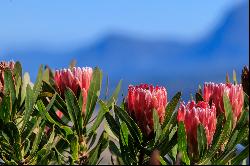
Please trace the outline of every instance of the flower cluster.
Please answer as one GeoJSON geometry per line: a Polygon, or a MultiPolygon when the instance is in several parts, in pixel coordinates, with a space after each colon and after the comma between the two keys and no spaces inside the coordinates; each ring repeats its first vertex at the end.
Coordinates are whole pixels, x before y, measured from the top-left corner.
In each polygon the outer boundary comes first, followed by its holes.
{"type": "Polygon", "coordinates": [[[83,102],[82,111],[85,112],[86,106],[88,89],[89,89],[92,77],[93,70],[89,67],[82,68],[78,67],[74,67],[72,70],[68,69],[56,70],[55,75],[55,82],[57,89],[61,95],[62,96],[64,96],[64,93],[67,87],[71,89],[75,94],[76,95],[79,88],[81,89],[82,94],[83,98],[83,102]]]}
{"type": "Polygon", "coordinates": [[[244,96],[243,89],[241,84],[237,85],[229,84],[231,83],[223,84],[224,83],[217,84],[209,82],[210,83],[205,83],[204,88],[204,99],[205,101],[214,103],[216,107],[218,113],[225,113],[224,105],[223,100],[223,95],[225,94],[229,97],[232,107],[234,123],[234,127],[238,119],[241,114],[243,106],[244,100],[244,96]]]}
{"type": "Polygon", "coordinates": [[[165,88],[157,86],[155,87],[151,85],[143,84],[142,84],[138,86],[134,86],[130,85],[128,89],[128,94],[126,98],[126,102],[127,110],[130,114],[136,121],[138,125],[145,134],[148,135],[150,134],[153,128],[153,109],[154,109],[158,112],[160,122],[163,122],[165,113],[165,109],[167,102],[167,92],[165,88]]]}
{"type": "Polygon", "coordinates": [[[188,145],[190,149],[191,152],[196,152],[197,150],[197,128],[199,124],[202,124],[205,130],[206,134],[207,141],[207,145],[209,145],[212,143],[214,132],[215,134],[217,120],[216,117],[216,108],[214,104],[210,107],[208,103],[203,101],[201,101],[197,103],[194,102],[196,101],[192,101],[187,104],[186,106],[184,102],[180,105],[178,112],[177,118],[178,122],[183,121],[185,125],[186,133],[187,133],[188,145]]]}

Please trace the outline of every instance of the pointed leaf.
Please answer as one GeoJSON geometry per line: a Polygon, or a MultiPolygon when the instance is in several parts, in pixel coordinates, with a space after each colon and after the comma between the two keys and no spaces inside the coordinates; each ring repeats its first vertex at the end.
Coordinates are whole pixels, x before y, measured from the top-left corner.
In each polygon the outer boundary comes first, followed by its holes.
{"type": "Polygon", "coordinates": [[[112,104],[114,100],[115,101],[116,101],[118,97],[120,89],[121,89],[122,81],[123,80],[120,80],[115,90],[109,100],[107,104],[108,109],[112,104]]]}
{"type": "Polygon", "coordinates": [[[74,125],[74,127],[75,127],[79,137],[81,137],[83,133],[83,124],[82,113],[79,107],[79,105],[75,96],[72,90],[68,88],[67,88],[65,92],[65,98],[67,107],[70,117],[70,118],[72,121],[74,125]]]}
{"type": "Polygon", "coordinates": [[[233,158],[231,164],[234,165],[240,165],[240,162],[247,158],[248,156],[249,158],[249,145],[247,145],[243,151],[235,157],[233,158]]]}
{"type": "Polygon", "coordinates": [[[119,107],[115,105],[115,109],[114,107],[115,112],[120,118],[120,119],[126,123],[129,129],[132,136],[137,142],[139,145],[142,140],[142,134],[139,128],[132,118],[129,116],[127,112],[123,110],[119,107]]]}
{"type": "Polygon", "coordinates": [[[16,98],[16,94],[14,82],[11,70],[10,69],[6,69],[4,72],[4,94],[9,94],[9,97],[10,95],[12,106],[15,102],[16,98]]]}
{"type": "Polygon", "coordinates": [[[188,165],[190,165],[190,161],[188,157],[187,150],[187,141],[186,137],[185,126],[183,122],[181,122],[179,123],[178,132],[178,151],[181,152],[182,156],[182,161],[188,165]]]}
{"type": "Polygon", "coordinates": [[[70,144],[70,148],[71,154],[73,160],[76,161],[78,160],[78,155],[79,149],[78,136],[76,135],[71,134],[73,135],[69,135],[70,144]]]}
{"type": "Polygon", "coordinates": [[[198,103],[200,101],[204,101],[204,100],[201,94],[200,93],[196,93],[195,98],[196,96],[196,103],[198,103]]]}
{"type": "Polygon", "coordinates": [[[123,146],[128,146],[128,140],[129,130],[125,122],[122,122],[121,124],[120,133],[123,146]]]}
{"type": "Polygon", "coordinates": [[[180,93],[182,92],[178,92],[167,105],[165,113],[165,119],[163,123],[162,128],[164,129],[168,123],[173,113],[176,108],[177,104],[178,104],[182,94],[180,93]]]}
{"type": "Polygon", "coordinates": [[[96,120],[95,120],[93,125],[90,130],[90,134],[92,132],[95,132],[100,125],[104,118],[106,112],[109,112],[109,110],[105,104],[102,100],[99,100],[99,103],[101,108],[98,113],[96,120]]]}
{"type": "Polygon", "coordinates": [[[154,109],[153,112],[153,117],[154,127],[155,139],[155,143],[157,143],[157,142],[160,137],[162,133],[161,126],[159,120],[158,112],[154,109]]]}
{"type": "Polygon", "coordinates": [[[198,147],[199,155],[202,156],[203,156],[205,151],[207,148],[207,140],[205,130],[202,124],[199,124],[197,128],[197,135],[198,147]]]}
{"type": "Polygon", "coordinates": [[[11,99],[9,95],[5,95],[5,97],[4,95],[0,105],[0,119],[2,119],[4,123],[6,123],[10,121],[11,111],[12,110],[11,105],[11,99]]]}
{"type": "Polygon", "coordinates": [[[102,72],[97,68],[95,68],[93,72],[92,78],[89,90],[88,91],[87,101],[86,108],[86,116],[84,120],[84,125],[85,127],[88,123],[92,115],[95,108],[96,103],[98,98],[100,94],[102,79],[102,72]]]}

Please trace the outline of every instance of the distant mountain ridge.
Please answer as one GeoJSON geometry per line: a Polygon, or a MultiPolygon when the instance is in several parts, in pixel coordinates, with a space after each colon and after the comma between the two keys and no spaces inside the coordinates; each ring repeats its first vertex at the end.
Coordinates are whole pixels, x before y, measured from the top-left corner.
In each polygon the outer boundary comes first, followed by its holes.
{"type": "MultiPolygon", "coordinates": [[[[104,72],[109,74],[111,87],[113,88],[120,78],[124,80],[123,90],[125,94],[128,84],[137,84],[143,82],[162,85],[166,86],[171,96],[179,90],[182,90],[186,100],[191,92],[192,94],[196,88],[205,81],[214,81],[219,82],[224,81],[226,72],[232,73],[233,68],[240,74],[242,66],[248,64],[249,58],[249,10],[248,3],[244,3],[228,13],[225,18],[215,29],[204,38],[194,42],[189,43],[185,43],[177,41],[166,40],[156,41],[138,39],[124,35],[114,34],[110,34],[90,46],[81,48],[62,54],[51,53],[40,50],[31,52],[25,50],[22,52],[13,52],[8,56],[23,62],[25,69],[29,71],[36,69],[40,63],[46,63],[52,67],[60,68],[68,64],[71,59],[76,59],[78,66],[99,66],[104,72]],[[50,59],[49,63],[46,59],[50,59]]],[[[32,71],[31,76],[36,74],[32,71]]]]}

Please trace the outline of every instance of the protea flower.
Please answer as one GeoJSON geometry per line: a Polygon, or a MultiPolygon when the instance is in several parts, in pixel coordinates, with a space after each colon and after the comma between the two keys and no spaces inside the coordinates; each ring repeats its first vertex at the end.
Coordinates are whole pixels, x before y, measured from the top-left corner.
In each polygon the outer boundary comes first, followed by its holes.
{"type": "Polygon", "coordinates": [[[207,146],[209,146],[212,142],[213,138],[216,128],[217,119],[216,118],[216,108],[214,104],[212,103],[211,107],[208,102],[201,101],[196,104],[195,101],[190,101],[186,106],[184,102],[182,102],[179,108],[177,118],[178,122],[182,121],[184,122],[187,135],[188,145],[190,151],[188,152],[192,153],[197,154],[198,147],[197,136],[197,128],[199,124],[202,124],[205,130],[207,141],[207,146]]]}
{"type": "Polygon", "coordinates": [[[4,71],[7,69],[11,69],[9,70],[14,71],[15,62],[13,61],[11,61],[7,62],[4,61],[0,62],[0,103],[1,101],[1,94],[3,93],[4,89],[4,71]]]}
{"type": "Polygon", "coordinates": [[[83,102],[82,111],[85,112],[86,106],[88,89],[89,89],[92,77],[93,70],[89,67],[82,68],[78,67],[74,67],[72,70],[68,69],[56,70],[55,75],[55,82],[57,89],[61,95],[63,97],[64,97],[64,93],[66,89],[66,87],[70,88],[75,94],[76,96],[77,92],[77,91],[80,87],[83,97],[83,102]]]}
{"type": "Polygon", "coordinates": [[[167,102],[167,92],[165,88],[163,87],[158,87],[160,86],[153,87],[151,84],[150,86],[146,84],[142,84],[138,86],[134,86],[130,85],[128,89],[128,94],[126,98],[126,108],[129,113],[133,119],[137,122],[138,125],[145,135],[149,135],[153,129],[153,110],[154,108],[157,112],[161,123],[163,122],[165,113],[165,109],[167,102]]]}
{"type": "Polygon", "coordinates": [[[239,118],[241,114],[244,102],[244,96],[243,89],[241,84],[237,85],[229,84],[231,83],[223,84],[224,83],[216,84],[211,82],[209,83],[205,83],[204,88],[204,100],[208,102],[212,102],[215,104],[217,111],[217,113],[225,113],[224,105],[223,100],[223,95],[225,94],[229,97],[231,105],[232,105],[233,117],[234,122],[233,125],[235,128],[236,123],[239,118]]]}
{"type": "Polygon", "coordinates": [[[242,69],[241,81],[243,88],[244,92],[249,96],[249,91],[250,93],[249,88],[249,70],[247,66],[244,66],[243,71],[242,69]]]}

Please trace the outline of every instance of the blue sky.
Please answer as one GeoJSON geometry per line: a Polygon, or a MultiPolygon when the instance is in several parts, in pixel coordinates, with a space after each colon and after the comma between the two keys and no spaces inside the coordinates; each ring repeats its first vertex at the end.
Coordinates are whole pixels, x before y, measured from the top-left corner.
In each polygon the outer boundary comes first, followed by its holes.
{"type": "Polygon", "coordinates": [[[38,1],[32,0],[0,0],[0,47],[21,46],[30,43],[45,43],[54,47],[79,43],[88,43],[108,33],[115,32],[128,34],[140,37],[155,38],[164,38],[184,40],[193,40],[203,36],[219,22],[227,11],[243,0],[190,0],[176,1],[164,0],[152,1],[138,0],[134,1],[122,0],[108,0],[102,1],[93,0],[89,1],[79,0],[42,0],[38,1]]]}

